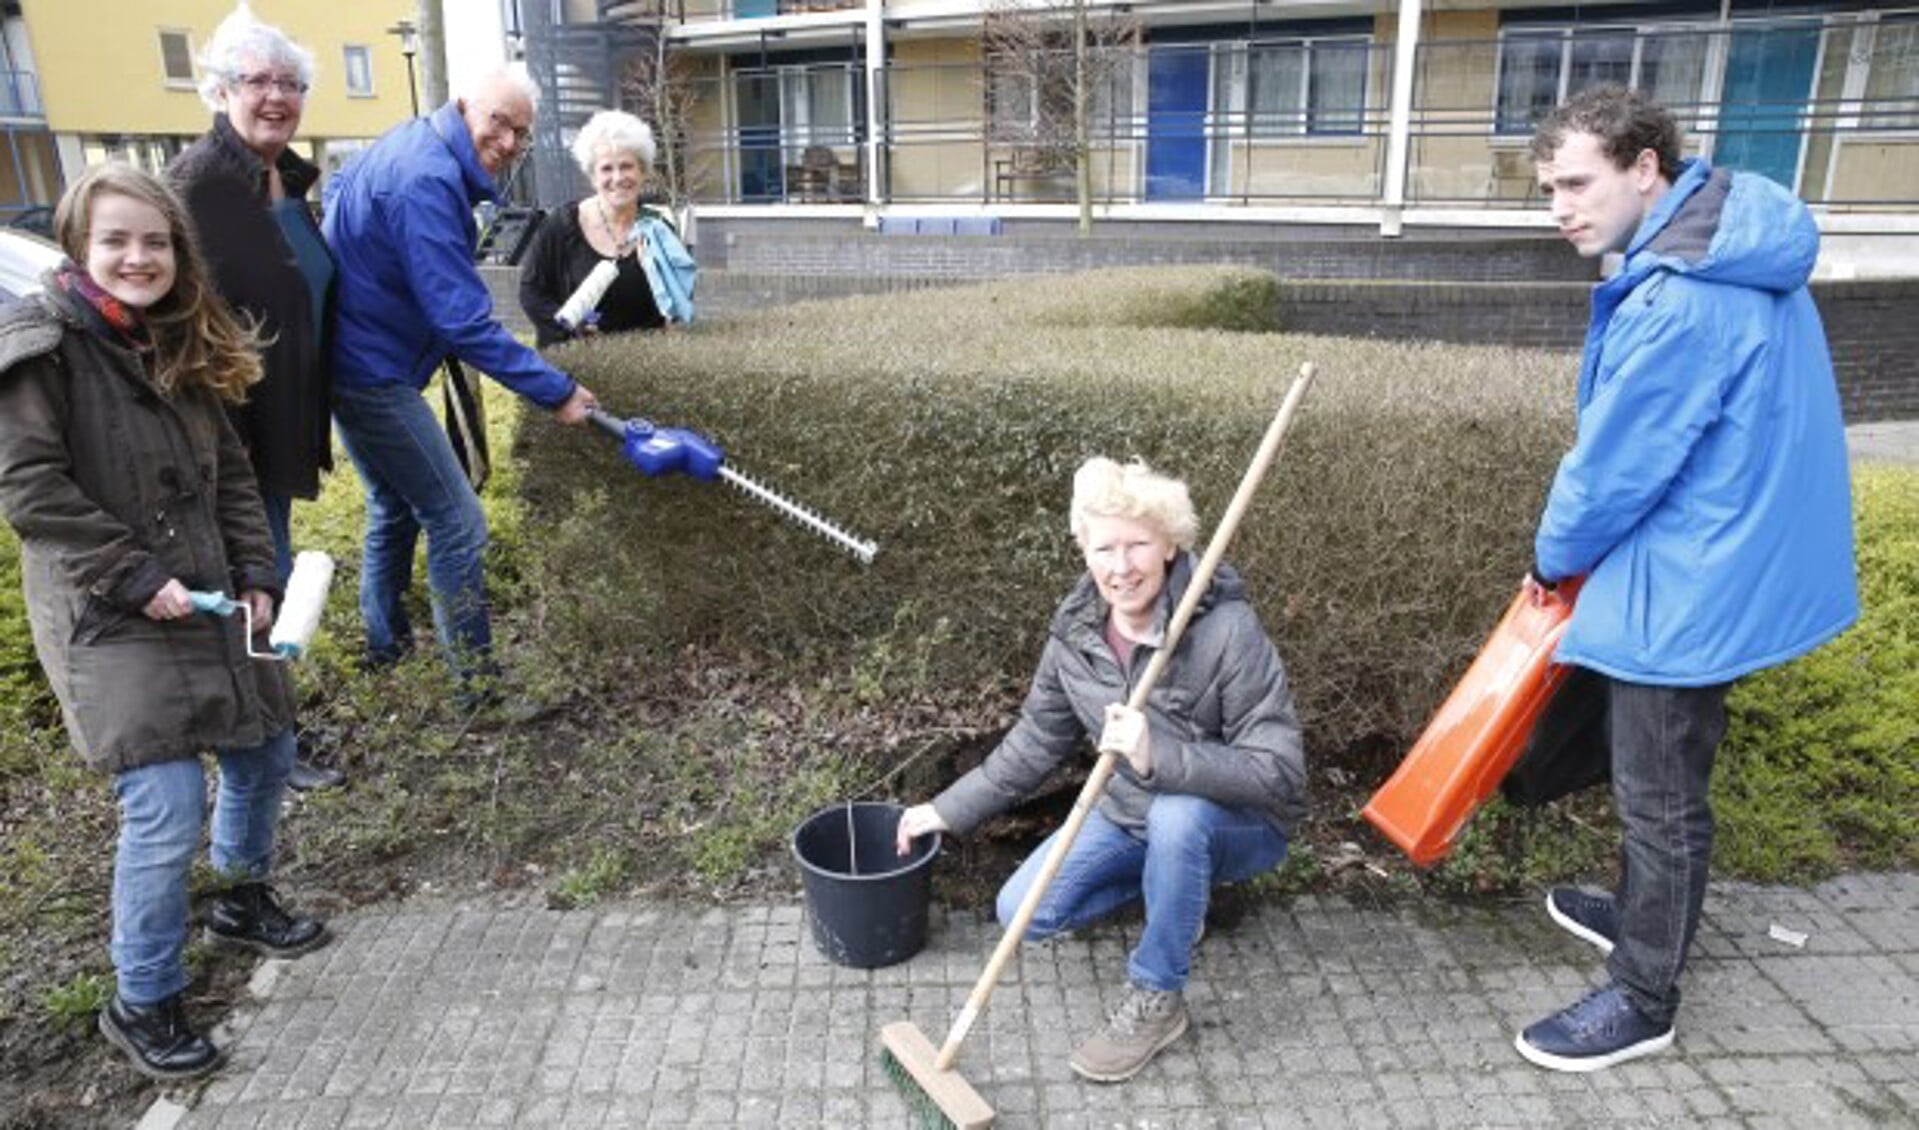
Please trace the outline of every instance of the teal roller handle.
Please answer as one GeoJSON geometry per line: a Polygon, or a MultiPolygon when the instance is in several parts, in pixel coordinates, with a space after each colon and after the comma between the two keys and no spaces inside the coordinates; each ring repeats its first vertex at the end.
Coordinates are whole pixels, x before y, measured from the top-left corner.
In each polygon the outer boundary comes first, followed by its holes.
{"type": "Polygon", "coordinates": [[[187,595],[195,610],[222,616],[230,616],[241,606],[226,594],[190,590],[187,595]]]}

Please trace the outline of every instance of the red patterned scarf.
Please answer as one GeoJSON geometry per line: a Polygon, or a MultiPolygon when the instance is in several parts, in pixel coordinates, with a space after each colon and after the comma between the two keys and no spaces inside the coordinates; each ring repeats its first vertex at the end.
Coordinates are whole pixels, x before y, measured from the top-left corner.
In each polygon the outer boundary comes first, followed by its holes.
{"type": "Polygon", "coordinates": [[[121,335],[131,345],[145,347],[151,342],[139,311],[127,306],[102,288],[73,263],[63,263],[56,273],[56,281],[64,293],[76,296],[98,315],[107,326],[121,335]]]}

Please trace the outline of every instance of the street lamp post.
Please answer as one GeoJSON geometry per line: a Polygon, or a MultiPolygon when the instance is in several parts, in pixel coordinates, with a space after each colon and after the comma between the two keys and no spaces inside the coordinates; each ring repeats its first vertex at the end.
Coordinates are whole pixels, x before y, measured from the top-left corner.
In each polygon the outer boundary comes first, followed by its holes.
{"type": "Polygon", "coordinates": [[[419,107],[415,71],[415,58],[419,50],[419,36],[417,26],[410,20],[402,20],[385,30],[389,34],[397,36],[400,40],[400,48],[406,63],[410,99],[413,116],[417,118],[419,114],[419,107]]]}

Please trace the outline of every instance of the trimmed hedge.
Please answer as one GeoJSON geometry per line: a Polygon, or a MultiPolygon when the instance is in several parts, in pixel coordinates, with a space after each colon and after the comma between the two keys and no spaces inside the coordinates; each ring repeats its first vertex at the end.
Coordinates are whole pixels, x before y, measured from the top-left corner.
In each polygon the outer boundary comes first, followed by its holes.
{"type": "Polygon", "coordinates": [[[610,441],[577,440],[544,421],[522,431],[530,511],[553,519],[549,570],[580,593],[589,647],[629,639],[737,645],[796,658],[821,675],[878,669],[876,693],[1001,690],[1027,679],[1053,605],[1082,568],[1065,523],[1071,473],[1089,455],[1138,456],[1189,481],[1203,519],[1221,514],[1300,362],[1316,361],[1321,375],[1228,558],[1242,570],[1288,665],[1315,750],[1401,750],[1470,656],[1530,560],[1529,537],[1554,462],[1570,439],[1570,372],[1562,355],[1500,349],[1394,344],[1231,332],[1267,320],[1276,280],[1255,270],[1195,268],[1113,272],[787,307],[709,328],[573,344],[556,355],[612,408],[713,434],[737,469],[784,490],[882,547],[870,570],[721,487],[678,479],[648,481],[626,468],[610,441]],[[559,516],[591,512],[590,532],[567,542],[559,516]],[[1118,323],[1133,319],[1191,325],[1209,312],[1218,330],[1118,323]]]}

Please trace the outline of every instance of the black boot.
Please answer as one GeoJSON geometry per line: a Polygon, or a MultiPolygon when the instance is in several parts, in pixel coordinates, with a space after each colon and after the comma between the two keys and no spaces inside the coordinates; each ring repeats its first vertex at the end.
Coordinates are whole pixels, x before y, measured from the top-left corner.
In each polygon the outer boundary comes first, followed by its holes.
{"type": "Polygon", "coordinates": [[[261,881],[239,885],[219,896],[213,904],[207,923],[208,938],[215,943],[251,950],[270,957],[291,958],[318,949],[330,939],[323,923],[315,919],[292,916],[282,909],[271,887],[261,881]]]}
{"type": "Polygon", "coordinates": [[[180,993],[149,1006],[128,1005],[116,994],[99,1015],[98,1026],[107,1040],[126,1053],[138,1071],[155,1079],[172,1080],[196,1078],[216,1069],[223,1057],[221,1051],[193,1030],[185,1016],[180,993]]]}

